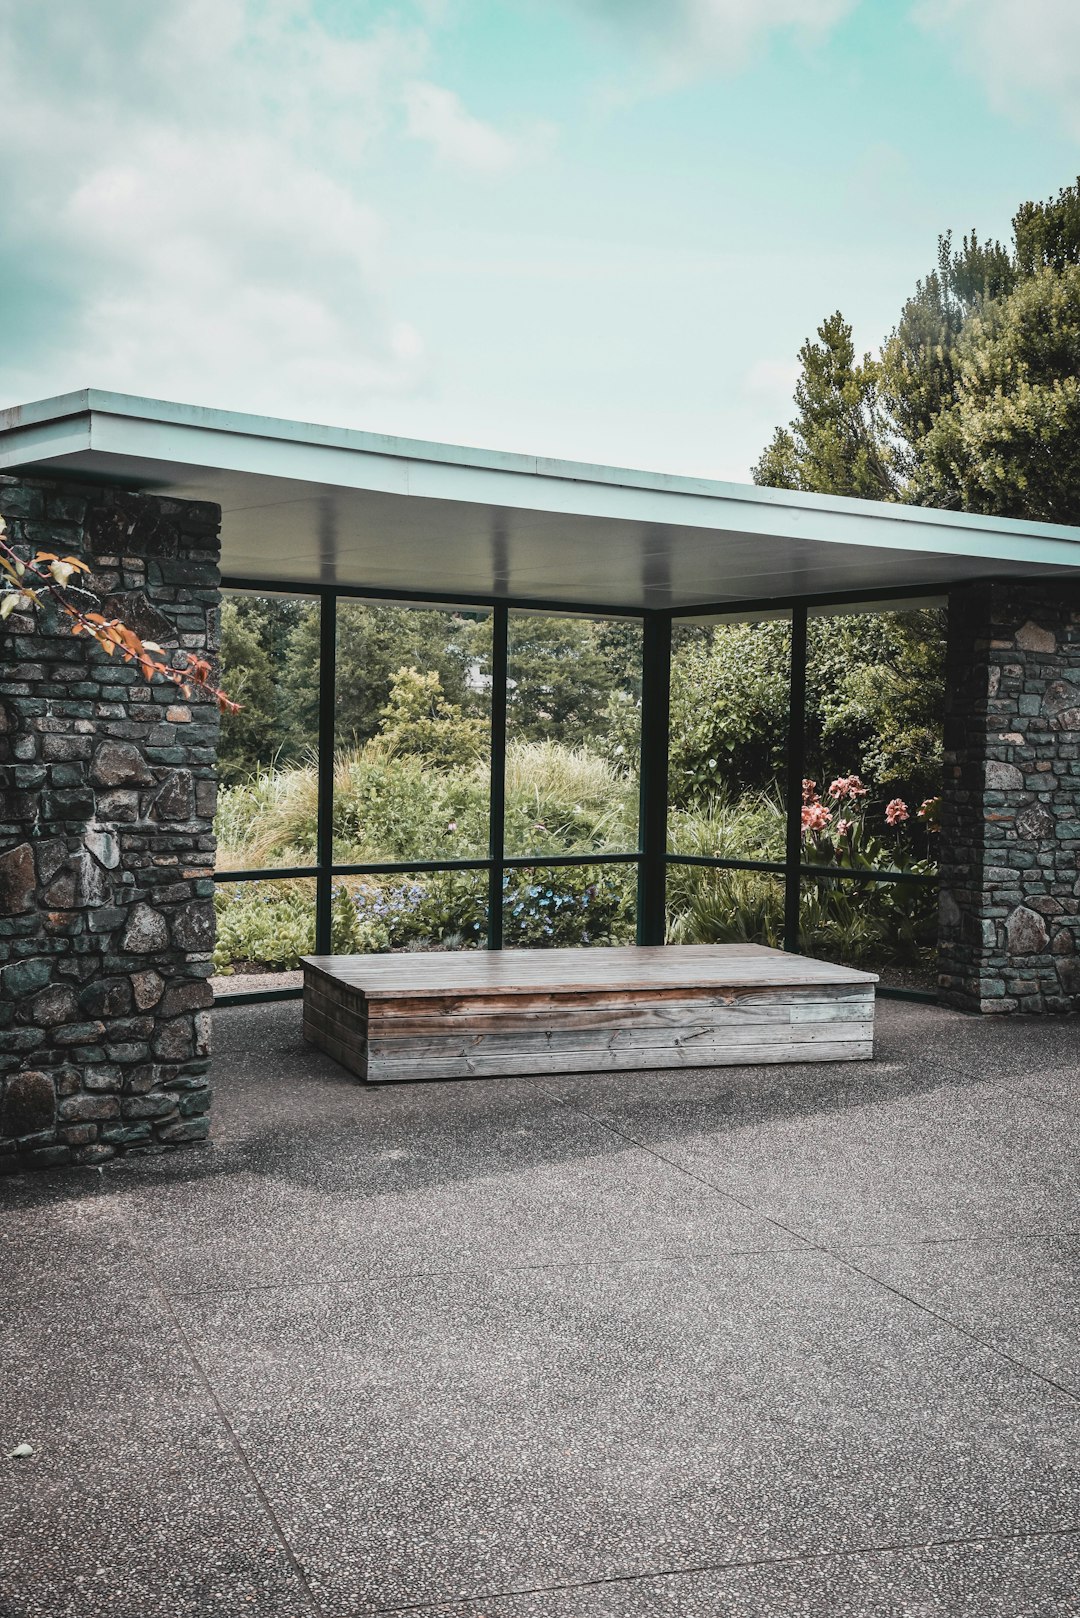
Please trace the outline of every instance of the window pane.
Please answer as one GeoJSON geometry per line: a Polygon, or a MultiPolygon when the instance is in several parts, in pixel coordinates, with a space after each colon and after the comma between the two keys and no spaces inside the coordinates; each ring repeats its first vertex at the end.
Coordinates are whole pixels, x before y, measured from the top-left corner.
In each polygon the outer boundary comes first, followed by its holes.
{"type": "Polygon", "coordinates": [[[316,853],[317,756],[317,714],[319,602],[296,596],[225,592],[221,620],[221,677],[224,690],[242,705],[240,713],[223,716],[219,749],[220,787],[215,827],[218,840],[217,869],[224,870],[312,864],[316,853]]]}
{"type": "Polygon", "coordinates": [[[332,949],[335,954],[372,953],[399,951],[447,950],[485,947],[487,935],[488,876],[486,872],[420,872],[373,877],[338,878],[334,885],[332,903],[332,949]]]}
{"type": "Polygon", "coordinates": [[[503,924],[505,948],[531,948],[631,944],[635,938],[636,864],[607,866],[600,865],[516,868],[503,874],[503,924]]]}
{"type": "Polygon", "coordinates": [[[779,874],[671,864],[667,876],[668,940],[677,944],[753,943],[778,948],[783,945],[784,902],[784,879],[779,874]]]}
{"type": "Polygon", "coordinates": [[[673,633],[671,681],[668,846],[671,852],[714,857],[783,860],[785,848],[785,786],[790,676],[790,623],[785,619],[675,625],[673,633]]]}
{"type": "Polygon", "coordinates": [[[337,616],[336,735],[334,859],[339,864],[486,856],[488,849],[491,615],[483,611],[437,610],[339,599],[337,616]]]}
{"type": "Polygon", "coordinates": [[[938,911],[937,886],[933,883],[865,881],[827,878],[805,880],[802,885],[800,915],[800,952],[814,957],[878,973],[884,985],[936,991],[936,950],[938,911]]]}
{"type": "Polygon", "coordinates": [[[512,612],[509,616],[505,851],[514,856],[596,851],[634,852],[638,845],[638,821],[642,631],[640,622],[512,612]]]}
{"type": "Polygon", "coordinates": [[[218,883],[216,890],[217,937],[214,955],[215,991],[222,995],[241,987],[235,979],[257,977],[257,983],[243,983],[242,988],[273,988],[281,985],[282,975],[296,971],[300,957],[315,950],[315,882],[313,878],[218,883]]]}
{"type": "Polygon", "coordinates": [[[936,870],[937,803],[942,781],[945,633],[945,610],[933,607],[812,616],[808,623],[806,771],[804,852],[807,863],[922,871],[936,870]]]}

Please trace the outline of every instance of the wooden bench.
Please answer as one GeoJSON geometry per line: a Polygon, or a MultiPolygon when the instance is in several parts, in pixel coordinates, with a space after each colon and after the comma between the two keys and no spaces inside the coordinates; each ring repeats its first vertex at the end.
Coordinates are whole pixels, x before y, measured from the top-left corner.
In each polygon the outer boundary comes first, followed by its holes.
{"type": "Polygon", "coordinates": [[[758,945],[724,945],[445,952],[304,958],[304,1037],[369,1082],[766,1063],[852,1060],[872,1057],[875,976],[758,945]]]}

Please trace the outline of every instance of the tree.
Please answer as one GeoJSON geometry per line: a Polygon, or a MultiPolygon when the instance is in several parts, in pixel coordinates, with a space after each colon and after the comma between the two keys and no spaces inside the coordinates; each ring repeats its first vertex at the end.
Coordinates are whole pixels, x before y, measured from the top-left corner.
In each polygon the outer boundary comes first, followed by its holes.
{"type": "Polygon", "coordinates": [[[786,752],[789,693],[790,627],[785,621],[765,621],[681,632],[672,660],[669,769],[672,803],[680,807],[706,801],[717,789],[771,786],[781,776],[786,752]]]}
{"type": "Polygon", "coordinates": [[[799,351],[802,370],[795,396],[798,412],[789,429],[779,428],[754,469],[754,481],[772,486],[876,499],[893,499],[897,490],[887,443],[881,424],[880,367],[868,354],[857,362],[850,326],[838,311],[820,324],[817,343],[809,339],[799,351]]]}
{"type": "Polygon", "coordinates": [[[918,282],[884,348],[881,369],[886,431],[891,434],[892,460],[901,481],[913,479],[920,463],[919,446],[939,412],[951,403],[956,377],[955,346],[968,316],[984,302],[1011,291],[1017,275],[1008,251],[996,242],[980,243],[973,230],[956,250],[950,232],[939,238],[937,268],[918,282]]]}
{"type": "Polygon", "coordinates": [[[800,352],[803,370],[795,393],[798,413],[788,428],[779,428],[754,469],[755,481],[779,487],[898,500],[1058,521],[1074,521],[1080,506],[1076,417],[1075,274],[1080,262],[1080,179],[1047,202],[1024,202],[1015,213],[1010,246],[969,233],[956,248],[950,232],[939,238],[937,266],[918,283],[880,354],[856,363],[850,329],[839,314],[830,317],[800,352]]]}
{"type": "MultiPolygon", "coordinates": [[[[381,712],[390,698],[393,676],[404,667],[437,673],[445,698],[471,712],[477,705],[477,694],[469,683],[470,668],[483,657],[485,636],[490,647],[490,622],[485,614],[466,615],[433,610],[341,601],[337,612],[336,733],[339,747],[367,740],[379,731],[381,712]]],[[[318,732],[319,613],[309,612],[296,624],[284,653],[283,681],[291,714],[292,746],[312,746],[318,732]]]]}
{"type": "Polygon", "coordinates": [[[391,751],[425,758],[435,769],[452,770],[476,762],[482,757],[488,744],[488,731],[483,719],[465,716],[460,706],[446,701],[438,674],[434,669],[422,674],[413,667],[399,669],[392,677],[390,696],[381,713],[381,735],[391,751]]]}
{"type": "MultiPolygon", "coordinates": [[[[806,696],[807,770],[819,780],[858,771],[875,790],[891,783],[920,798],[939,791],[945,643],[943,615],[935,608],[811,617],[808,627],[808,674],[806,696]]],[[[680,631],[673,655],[670,736],[671,797],[676,807],[707,803],[718,789],[732,793],[781,786],[786,768],[788,726],[790,629],[785,620],[727,624],[680,631]]]]}
{"type": "Polygon", "coordinates": [[[261,638],[252,614],[245,613],[234,598],[226,597],[222,602],[220,628],[220,658],[223,669],[229,670],[230,684],[243,708],[234,721],[220,736],[218,766],[222,783],[229,784],[254,774],[260,764],[268,763],[274,754],[276,729],[274,710],[274,673],[270,655],[261,638]]]}
{"type": "Polygon", "coordinates": [[[990,301],[966,323],[956,343],[956,377],[953,400],[938,412],[923,440],[916,486],[925,501],[998,515],[1063,523],[1080,523],[1080,265],[1066,265],[1059,273],[1047,266],[1019,284],[1008,297],[990,301]]]}
{"type": "Polygon", "coordinates": [[[592,619],[519,613],[511,618],[509,653],[508,724],[511,734],[518,740],[557,740],[576,747],[590,740],[600,728],[610,686],[611,658],[622,660],[616,642],[600,643],[600,625],[592,619]]]}

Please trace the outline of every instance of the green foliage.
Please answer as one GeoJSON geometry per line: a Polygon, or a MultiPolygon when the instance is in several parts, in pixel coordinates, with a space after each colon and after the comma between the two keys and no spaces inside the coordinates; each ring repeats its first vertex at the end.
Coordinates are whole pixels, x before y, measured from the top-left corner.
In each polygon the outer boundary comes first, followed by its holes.
{"type": "Polygon", "coordinates": [[[925,436],[939,412],[951,404],[956,377],[955,344],[969,314],[985,300],[1005,295],[1015,285],[1016,273],[1007,250],[998,243],[980,243],[973,231],[956,250],[950,232],[939,238],[937,268],[917,283],[915,293],[906,301],[897,326],[885,344],[882,357],[882,393],[892,435],[893,462],[905,482],[915,476],[921,460],[916,447],[925,436]]]}
{"type": "Polygon", "coordinates": [[[678,635],[672,662],[669,774],[672,803],[677,807],[703,802],[723,787],[761,786],[779,776],[786,751],[791,628],[784,621],[718,625],[713,630],[684,631],[678,635]]]}
{"type": "MultiPolygon", "coordinates": [[[[332,950],[337,953],[474,948],[486,943],[488,886],[485,872],[424,872],[411,877],[348,879],[337,883],[332,900],[332,950]]],[[[632,870],[577,866],[573,868],[516,870],[504,876],[504,940],[507,947],[570,947],[631,942],[633,937],[635,881],[632,870]]],[[[310,880],[224,884],[217,892],[218,938],[214,959],[216,972],[229,973],[248,961],[280,970],[293,969],[314,948],[314,896],[310,880]]]]}
{"type": "Polygon", "coordinates": [[[779,429],[752,473],[758,484],[875,499],[891,499],[896,492],[890,456],[881,425],[879,365],[868,355],[857,361],[850,326],[838,311],[819,326],[817,343],[809,339],[798,352],[802,368],[795,395],[798,413],[789,430],[779,429]]]}
{"type": "Polygon", "coordinates": [[[1058,272],[1046,267],[1020,283],[1008,297],[990,302],[967,322],[956,344],[957,376],[952,404],[937,415],[924,441],[920,495],[935,503],[1009,516],[1065,523],[1080,522],[1080,265],[1070,264],[1058,272]]]}
{"type": "MultiPolygon", "coordinates": [[[[343,863],[473,857],[488,852],[488,761],[451,769],[434,769],[424,757],[388,749],[380,737],[358,749],[339,755],[335,765],[334,842],[336,858],[343,863]]],[[[534,854],[633,849],[637,839],[637,785],[597,755],[551,742],[510,744],[507,755],[505,825],[508,851],[534,854]]],[[[315,854],[318,792],[316,766],[309,762],[289,768],[275,767],[220,792],[216,824],[220,869],[310,862],[315,854]]]]}
{"type": "Polygon", "coordinates": [[[897,786],[919,800],[940,790],[945,644],[945,615],[942,609],[925,608],[913,611],[812,617],[808,626],[807,759],[809,772],[823,779],[843,773],[853,762],[870,786],[897,786]]]}
{"type": "Polygon", "coordinates": [[[314,886],[309,878],[302,881],[265,881],[219,884],[216,891],[217,936],[214,953],[214,970],[219,973],[233,971],[237,964],[253,963],[279,970],[294,969],[302,955],[312,953],[314,946],[314,886]]]}
{"type": "MultiPolygon", "coordinates": [[[[477,699],[467,682],[471,666],[491,643],[491,623],[485,614],[434,612],[414,607],[386,607],[342,600],[337,607],[337,667],[335,671],[338,747],[362,742],[377,734],[398,670],[411,667],[436,673],[446,700],[472,713],[477,699]]],[[[311,742],[319,729],[319,619],[316,612],[303,619],[288,643],[283,679],[290,695],[293,730],[311,742]]]]}
{"type": "Polygon", "coordinates": [[[635,879],[631,869],[587,866],[581,867],[515,870],[504,877],[504,943],[510,947],[569,947],[592,944],[617,944],[633,942],[635,879]]]}
{"type": "Polygon", "coordinates": [[[295,603],[266,598],[225,595],[221,606],[220,655],[222,674],[230,694],[242,707],[221,726],[218,760],[221,781],[227,783],[244,780],[278,753],[290,758],[289,725],[281,723],[286,706],[277,671],[285,641],[296,623],[295,603]]]}
{"type": "Polygon", "coordinates": [[[380,711],[380,734],[388,749],[420,758],[436,769],[452,769],[475,762],[482,757],[487,741],[487,727],[482,719],[465,717],[460,706],[446,701],[437,669],[422,674],[414,667],[400,669],[392,676],[388,701],[380,711]]]}
{"type": "Polygon", "coordinates": [[[583,747],[572,748],[552,740],[510,743],[507,750],[506,773],[505,839],[507,851],[516,854],[584,852],[605,848],[625,852],[637,846],[637,784],[595,752],[583,747]]]}
{"type": "MultiPolygon", "coordinates": [[[[699,806],[672,809],[669,814],[669,849],[679,854],[712,858],[731,858],[783,860],[786,843],[786,816],[781,798],[775,790],[729,791],[723,788],[699,806]]],[[[675,870],[669,874],[669,883],[675,880],[675,870]]]]}
{"type": "MultiPolygon", "coordinates": [[[[803,881],[800,908],[800,949],[807,954],[871,970],[884,966],[927,967],[932,961],[937,925],[937,892],[930,884],[865,882],[822,878],[803,881]]],[[[673,867],[669,881],[670,941],[677,943],[756,943],[779,948],[783,942],[784,884],[780,876],[744,870],[720,870],[697,867],[673,867]]]]}
{"type": "Polygon", "coordinates": [[[1061,189],[1056,198],[1040,203],[1028,202],[1022,203],[1013,220],[1016,267],[1020,275],[1030,276],[1045,268],[1061,273],[1067,266],[1080,264],[1080,177],[1075,185],[1061,189]]]}
{"type": "Polygon", "coordinates": [[[940,238],[937,267],[918,282],[880,356],[856,361],[850,330],[839,314],[830,317],[800,352],[802,372],[796,391],[797,414],[789,428],[779,428],[754,470],[755,482],[788,488],[957,507],[992,514],[1065,522],[1080,520],[1080,384],[1077,379],[1080,344],[1080,180],[1045,203],[1024,202],[1014,215],[1012,244],[979,240],[973,231],[955,248],[950,233],[940,238]]]}
{"type": "Polygon", "coordinates": [[[639,626],[581,618],[518,613],[510,621],[508,721],[511,736],[522,741],[554,740],[574,747],[586,742],[598,731],[612,690],[640,691],[640,630],[639,626]]]}
{"type": "MultiPolygon", "coordinates": [[[[807,734],[808,769],[821,777],[839,774],[854,764],[870,784],[881,788],[892,783],[920,799],[939,790],[944,689],[944,614],[935,608],[912,611],[811,617],[808,627],[807,734]]],[[[786,622],[774,621],[683,630],[677,635],[672,662],[670,761],[670,796],[675,809],[740,798],[747,790],[765,790],[782,780],[786,764],[790,630],[786,622]]]]}

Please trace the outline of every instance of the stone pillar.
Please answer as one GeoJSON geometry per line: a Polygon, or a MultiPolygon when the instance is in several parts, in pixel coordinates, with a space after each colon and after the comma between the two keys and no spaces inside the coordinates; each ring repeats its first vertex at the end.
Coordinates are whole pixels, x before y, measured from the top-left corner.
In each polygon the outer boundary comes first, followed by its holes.
{"type": "MultiPolygon", "coordinates": [[[[102,1161],[121,1151],[155,1150],[207,1135],[213,908],[216,704],[195,692],[187,699],[166,681],[149,685],[128,665],[66,629],[53,607],[38,613],[10,616],[0,633],[0,1170],[102,1161]]],[[[134,492],[33,479],[0,478],[0,508],[14,542],[86,559],[105,609],[160,645],[203,653],[217,649],[219,508],[134,492]]]]}
{"type": "Polygon", "coordinates": [[[951,592],[945,731],[945,778],[941,838],[940,991],[947,1004],[984,1012],[1060,1013],[1080,1010],[1080,679],[1080,583],[1064,577],[1040,583],[971,585],[951,592]]]}

